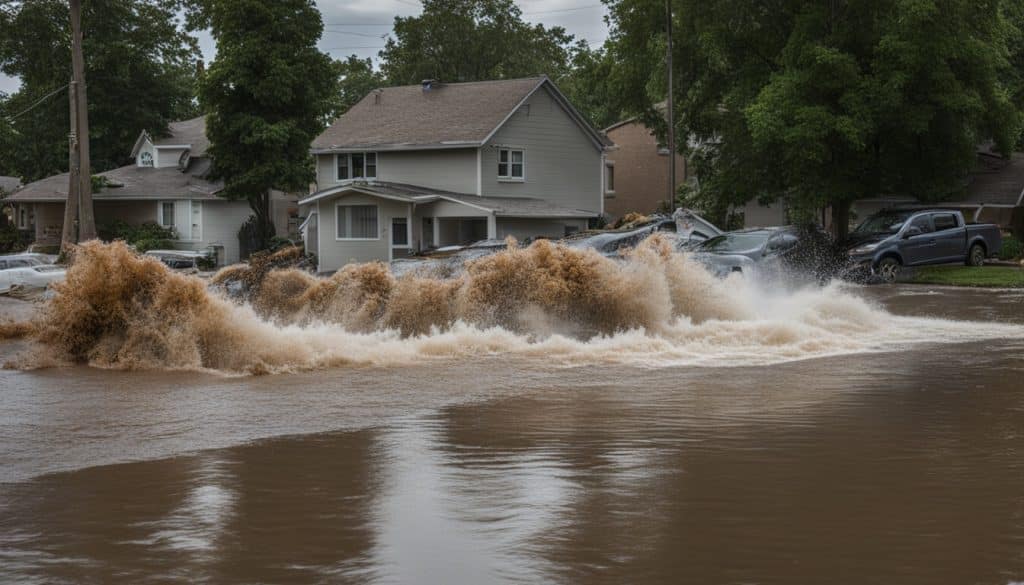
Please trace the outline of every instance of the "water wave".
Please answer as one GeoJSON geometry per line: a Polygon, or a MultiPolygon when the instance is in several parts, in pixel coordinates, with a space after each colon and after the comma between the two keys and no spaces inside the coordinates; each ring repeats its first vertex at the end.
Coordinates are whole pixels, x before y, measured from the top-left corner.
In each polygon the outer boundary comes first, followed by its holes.
{"type": "Polygon", "coordinates": [[[836,284],[782,293],[764,289],[738,275],[721,281],[655,235],[616,261],[593,252],[540,241],[525,249],[511,245],[505,251],[469,262],[459,277],[446,279],[413,274],[395,278],[383,263],[351,264],[328,279],[295,270],[226,269],[214,282],[249,271],[252,296],[244,303],[233,302],[198,278],[172,272],[155,259],[138,256],[122,244],[87,243],[80,247],[64,281],[32,326],[30,335],[45,351],[22,359],[16,366],[28,367],[71,362],[118,369],[180,369],[259,374],[358,364],[389,365],[413,363],[420,360],[504,353],[532,356],[547,363],[579,364],[608,362],[641,365],[757,365],[846,353],[887,350],[913,343],[1024,336],[1020,326],[895,317],[836,284]]]}

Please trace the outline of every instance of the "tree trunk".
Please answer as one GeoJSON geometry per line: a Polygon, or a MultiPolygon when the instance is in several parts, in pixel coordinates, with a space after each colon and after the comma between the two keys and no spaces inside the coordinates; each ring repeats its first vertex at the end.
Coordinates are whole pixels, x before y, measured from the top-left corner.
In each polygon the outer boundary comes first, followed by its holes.
{"type": "Polygon", "coordinates": [[[841,241],[847,238],[849,230],[850,213],[851,209],[852,201],[844,199],[833,203],[832,206],[833,232],[837,241],[841,241]]]}
{"type": "Polygon", "coordinates": [[[254,213],[256,220],[256,239],[259,250],[264,250],[270,248],[270,240],[273,235],[273,228],[270,216],[270,198],[269,191],[250,198],[250,206],[254,213]]]}

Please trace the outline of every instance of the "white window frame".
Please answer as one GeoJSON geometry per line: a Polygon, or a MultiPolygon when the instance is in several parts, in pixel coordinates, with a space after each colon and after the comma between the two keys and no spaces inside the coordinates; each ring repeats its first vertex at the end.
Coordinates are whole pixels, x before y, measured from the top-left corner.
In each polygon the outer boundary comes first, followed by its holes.
{"type": "Polygon", "coordinates": [[[407,215],[405,216],[394,216],[390,218],[391,223],[389,237],[389,241],[391,248],[398,249],[413,249],[412,236],[412,222],[411,215],[407,215]],[[405,219],[406,223],[406,235],[407,243],[404,245],[397,245],[393,243],[394,225],[394,219],[405,219]]]}
{"type": "Polygon", "coordinates": [[[374,151],[361,151],[359,152],[336,153],[333,158],[335,181],[341,183],[356,180],[371,181],[375,181],[379,175],[379,163],[380,161],[378,152],[374,151]],[[353,167],[352,154],[361,154],[363,157],[363,177],[353,178],[353,167]],[[339,157],[346,157],[349,177],[341,179],[338,165],[339,157]],[[367,167],[366,160],[369,155],[373,155],[374,161],[375,175],[372,177],[366,177],[366,171],[367,167]]]}
{"type": "Polygon", "coordinates": [[[527,166],[526,149],[521,147],[499,146],[496,152],[496,166],[497,178],[499,182],[521,183],[526,181],[527,171],[527,166]],[[522,154],[522,177],[512,176],[513,152],[518,152],[522,154]],[[507,174],[503,176],[500,172],[501,156],[504,151],[508,153],[507,174]]]}
{"type": "Polygon", "coordinates": [[[605,195],[615,195],[615,162],[613,161],[605,160],[604,169],[605,177],[604,175],[605,195]],[[610,177],[612,181],[608,181],[610,177]]]}
{"type": "Polygon", "coordinates": [[[351,203],[339,202],[335,204],[334,222],[335,232],[335,241],[380,241],[383,229],[381,224],[382,216],[380,205],[375,204],[351,203]],[[375,207],[377,216],[377,236],[373,238],[365,238],[339,237],[338,223],[340,207],[375,207]]]}
{"type": "Polygon", "coordinates": [[[172,200],[160,200],[158,204],[157,222],[161,227],[174,229],[177,234],[177,226],[174,224],[169,225],[165,224],[164,209],[165,204],[171,204],[172,208],[172,221],[177,207],[176,202],[172,200]]]}
{"type": "Polygon", "coordinates": [[[146,150],[139,153],[139,166],[144,167],[155,168],[155,158],[154,153],[146,150]],[[148,156],[148,164],[146,164],[146,158],[148,156]]]}

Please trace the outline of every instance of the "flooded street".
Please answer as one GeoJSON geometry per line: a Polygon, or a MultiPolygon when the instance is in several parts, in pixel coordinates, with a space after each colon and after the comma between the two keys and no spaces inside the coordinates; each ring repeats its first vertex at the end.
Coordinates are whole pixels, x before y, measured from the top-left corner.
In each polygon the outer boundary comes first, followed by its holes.
{"type": "MultiPolygon", "coordinates": [[[[78,367],[0,372],[0,581],[23,583],[788,583],[1012,584],[1024,579],[1024,293],[894,286],[851,291],[892,313],[894,329],[922,327],[927,338],[887,333],[892,343],[807,347],[811,359],[797,359],[766,345],[773,358],[761,364],[756,344],[738,346],[706,364],[688,360],[569,359],[557,349],[408,359],[396,364],[360,364],[267,376],[230,376],[182,371],[127,372],[78,367]],[[1002,324],[995,333],[972,340],[967,325],[945,326],[921,317],[1002,324]]],[[[727,333],[754,338],[763,333],[753,327],[727,333]]],[[[16,344],[0,345],[5,360],[17,352],[16,344]]]]}

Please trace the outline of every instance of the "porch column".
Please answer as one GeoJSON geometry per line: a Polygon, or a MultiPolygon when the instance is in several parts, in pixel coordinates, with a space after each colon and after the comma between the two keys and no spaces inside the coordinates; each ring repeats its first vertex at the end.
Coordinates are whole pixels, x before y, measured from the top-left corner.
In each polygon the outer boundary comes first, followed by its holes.
{"type": "Polygon", "coordinates": [[[497,238],[496,217],[493,212],[487,216],[487,239],[492,239],[492,240],[497,238]]]}
{"type": "Polygon", "coordinates": [[[440,247],[439,240],[440,242],[440,218],[436,216],[432,218],[432,229],[433,247],[440,247]]]}

